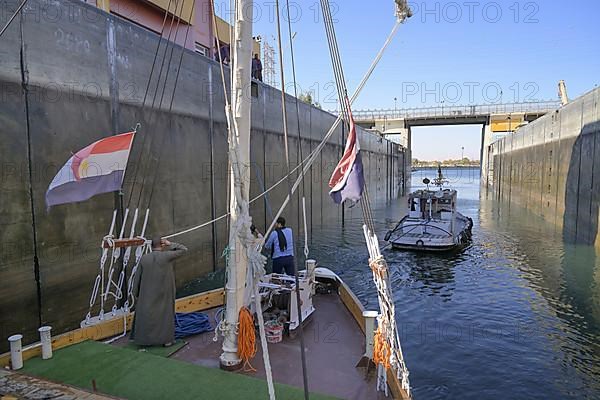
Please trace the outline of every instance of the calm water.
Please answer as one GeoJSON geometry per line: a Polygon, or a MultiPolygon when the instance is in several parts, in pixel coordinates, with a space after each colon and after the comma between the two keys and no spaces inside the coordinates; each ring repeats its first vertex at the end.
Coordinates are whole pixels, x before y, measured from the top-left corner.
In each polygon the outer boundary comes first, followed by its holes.
{"type": "MultiPolygon", "coordinates": [[[[566,245],[553,227],[524,211],[495,204],[479,191],[479,172],[474,170],[449,170],[444,172],[459,193],[459,209],[474,220],[473,245],[459,253],[443,256],[384,250],[390,268],[401,339],[416,399],[532,399],[600,398],[600,266],[593,248],[566,245]]],[[[340,234],[339,228],[313,229],[312,250],[322,266],[333,266],[368,308],[377,309],[377,298],[366,261],[367,255],[360,229],[360,220],[347,224],[340,234]]],[[[406,202],[402,201],[378,208],[375,213],[380,237],[403,215],[406,202]]],[[[426,176],[433,177],[433,170],[413,172],[413,189],[426,176]]]]}

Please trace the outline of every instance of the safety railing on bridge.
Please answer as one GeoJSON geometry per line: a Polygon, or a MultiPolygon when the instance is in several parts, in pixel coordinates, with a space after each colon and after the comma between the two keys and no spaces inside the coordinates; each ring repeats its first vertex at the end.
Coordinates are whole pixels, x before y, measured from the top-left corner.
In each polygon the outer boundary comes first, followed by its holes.
{"type": "MultiPolygon", "coordinates": [[[[541,101],[539,102],[505,103],[499,104],[465,105],[443,105],[429,107],[392,109],[354,110],[353,113],[354,119],[358,121],[363,120],[400,119],[429,118],[478,117],[493,114],[526,113],[546,113],[554,110],[560,107],[560,101],[541,101]]],[[[332,111],[333,115],[338,112],[332,111]]]]}

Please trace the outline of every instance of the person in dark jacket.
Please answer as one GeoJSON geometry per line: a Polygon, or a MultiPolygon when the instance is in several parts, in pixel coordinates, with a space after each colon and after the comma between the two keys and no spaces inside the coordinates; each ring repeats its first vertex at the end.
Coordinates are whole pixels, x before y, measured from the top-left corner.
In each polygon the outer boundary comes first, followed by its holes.
{"type": "Polygon", "coordinates": [[[252,78],[262,82],[263,78],[262,77],[262,69],[263,69],[261,60],[259,59],[259,55],[255,54],[253,59],[252,60],[252,78]]]}
{"type": "Polygon", "coordinates": [[[220,61],[225,65],[229,65],[231,61],[230,53],[230,49],[229,45],[223,44],[220,48],[219,53],[220,51],[220,61]]]}

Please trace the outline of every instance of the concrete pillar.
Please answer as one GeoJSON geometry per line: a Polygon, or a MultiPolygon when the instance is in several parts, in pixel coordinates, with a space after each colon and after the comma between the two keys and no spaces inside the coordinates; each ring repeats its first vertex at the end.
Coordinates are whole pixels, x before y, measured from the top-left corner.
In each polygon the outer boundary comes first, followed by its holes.
{"type": "Polygon", "coordinates": [[[411,128],[409,125],[407,128],[407,141],[405,157],[405,163],[404,167],[405,173],[405,183],[404,181],[405,192],[404,194],[408,193],[411,185],[412,167],[412,133],[411,128]]]}
{"type": "Polygon", "coordinates": [[[493,133],[489,124],[484,124],[482,127],[482,135],[480,156],[481,168],[481,176],[482,184],[487,188],[491,180],[489,168],[491,160],[490,161],[489,147],[493,140],[493,133]]]}

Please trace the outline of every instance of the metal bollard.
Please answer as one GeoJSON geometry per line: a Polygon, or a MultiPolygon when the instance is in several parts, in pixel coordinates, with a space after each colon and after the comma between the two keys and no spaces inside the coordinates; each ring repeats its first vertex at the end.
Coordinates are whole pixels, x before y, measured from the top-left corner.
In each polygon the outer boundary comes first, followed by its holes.
{"type": "Polygon", "coordinates": [[[366,347],[365,356],[369,358],[369,359],[373,359],[374,342],[375,326],[375,320],[378,316],[378,311],[364,311],[363,316],[365,319],[365,327],[366,347]]]}
{"type": "Polygon", "coordinates": [[[22,348],[22,334],[16,334],[9,337],[8,340],[10,342],[11,362],[12,369],[15,370],[21,369],[23,367],[22,348]]]}
{"type": "Polygon", "coordinates": [[[42,347],[42,359],[46,360],[52,358],[52,352],[51,331],[52,327],[48,326],[43,326],[38,329],[40,336],[40,340],[42,347]]]}

